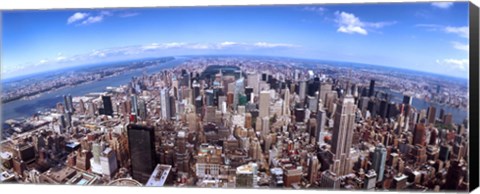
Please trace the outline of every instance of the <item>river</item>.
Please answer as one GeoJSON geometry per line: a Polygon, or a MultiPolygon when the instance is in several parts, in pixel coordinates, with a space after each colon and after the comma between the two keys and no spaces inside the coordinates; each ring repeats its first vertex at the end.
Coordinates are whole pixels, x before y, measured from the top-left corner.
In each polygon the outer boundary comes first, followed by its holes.
{"type": "Polygon", "coordinates": [[[188,58],[182,57],[177,57],[174,60],[147,67],[126,72],[114,76],[91,82],[85,83],[72,87],[63,88],[42,94],[32,99],[22,99],[2,104],[2,123],[9,119],[20,119],[31,116],[40,111],[44,111],[55,107],[58,102],[63,102],[63,95],[71,94],[73,96],[82,96],[94,92],[104,92],[108,86],[112,86],[116,87],[128,83],[132,77],[141,75],[145,72],[151,73],[153,72],[157,72],[166,68],[175,67],[183,62],[188,58]]]}

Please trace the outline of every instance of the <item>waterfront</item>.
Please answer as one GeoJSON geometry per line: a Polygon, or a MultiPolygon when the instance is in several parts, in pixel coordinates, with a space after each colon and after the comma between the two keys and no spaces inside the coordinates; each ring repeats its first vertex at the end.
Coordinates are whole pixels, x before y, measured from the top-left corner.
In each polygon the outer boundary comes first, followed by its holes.
{"type": "Polygon", "coordinates": [[[72,87],[63,88],[42,94],[35,98],[31,99],[24,99],[13,101],[8,103],[2,104],[2,123],[9,119],[19,119],[28,117],[40,111],[44,111],[55,107],[56,103],[63,102],[63,95],[71,94],[73,96],[79,96],[94,92],[100,92],[105,91],[106,87],[111,86],[117,86],[128,83],[132,77],[141,75],[146,72],[150,73],[159,71],[163,69],[173,67],[183,62],[186,58],[177,57],[174,60],[145,68],[133,70],[97,81],[85,83],[72,87]]]}

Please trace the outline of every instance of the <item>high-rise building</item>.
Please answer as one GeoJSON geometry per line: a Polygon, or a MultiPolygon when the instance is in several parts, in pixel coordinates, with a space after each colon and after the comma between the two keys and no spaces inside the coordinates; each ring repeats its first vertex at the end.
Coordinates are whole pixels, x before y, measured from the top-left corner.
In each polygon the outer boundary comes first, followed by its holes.
{"type": "Polygon", "coordinates": [[[104,149],[100,157],[100,162],[102,169],[102,174],[108,176],[106,177],[111,177],[114,175],[118,168],[117,157],[116,152],[110,148],[105,148],[107,149],[104,149]]]}
{"type": "Polygon", "coordinates": [[[403,98],[403,104],[410,105],[412,105],[412,96],[408,95],[404,95],[403,98]]]}
{"type": "Polygon", "coordinates": [[[270,133],[270,128],[269,123],[270,125],[270,121],[269,117],[263,117],[261,121],[262,121],[261,126],[262,124],[262,138],[266,136],[266,135],[270,133]]]}
{"type": "Polygon", "coordinates": [[[320,187],[324,188],[333,189],[340,189],[340,182],[341,182],[338,176],[334,173],[329,170],[327,170],[322,173],[320,184],[320,187]]]}
{"type": "Polygon", "coordinates": [[[312,154],[312,155],[309,156],[308,163],[308,179],[310,183],[310,184],[314,184],[316,182],[319,168],[320,166],[319,161],[317,157],[317,156],[312,154]]]}
{"type": "Polygon", "coordinates": [[[330,92],[332,89],[332,85],[329,83],[322,83],[320,87],[319,96],[318,98],[324,103],[325,106],[326,104],[325,105],[326,102],[326,94],[330,92]]]}
{"type": "Polygon", "coordinates": [[[259,116],[260,118],[267,117],[269,116],[270,104],[270,91],[262,91],[260,92],[259,107],[259,116]]]}
{"type": "Polygon", "coordinates": [[[299,93],[300,101],[303,102],[305,101],[306,93],[306,82],[304,81],[300,81],[299,86],[299,93]]]}
{"type": "Polygon", "coordinates": [[[73,102],[71,94],[68,94],[68,96],[64,95],[63,98],[64,96],[65,108],[68,113],[69,112],[73,113],[75,111],[73,107],[73,102]]]}
{"type": "Polygon", "coordinates": [[[436,114],[436,107],[432,106],[431,105],[428,109],[427,114],[427,119],[429,124],[435,124],[436,114]]]}
{"type": "Polygon", "coordinates": [[[324,136],[322,135],[325,131],[325,125],[326,117],[327,119],[326,113],[323,107],[323,103],[320,102],[318,106],[319,106],[319,109],[316,116],[318,117],[316,119],[317,123],[316,127],[317,127],[315,135],[317,142],[324,143],[324,136]]]}
{"type": "Polygon", "coordinates": [[[369,95],[367,96],[371,97],[374,96],[375,88],[375,80],[372,79],[370,82],[369,91],[369,95]]]}
{"type": "Polygon", "coordinates": [[[107,115],[113,116],[113,110],[111,98],[110,96],[102,96],[103,106],[104,114],[107,115]]]}
{"type": "Polygon", "coordinates": [[[170,120],[171,118],[170,97],[169,93],[169,89],[167,88],[162,88],[160,92],[160,100],[162,115],[161,113],[162,119],[166,120],[170,120]]]}
{"type": "Polygon", "coordinates": [[[80,98],[79,105],[79,111],[81,114],[85,114],[85,112],[86,110],[84,101],[81,99],[80,98]]]}
{"type": "Polygon", "coordinates": [[[137,115],[138,115],[138,102],[137,97],[136,95],[132,95],[131,98],[131,113],[137,115]]]}
{"type": "Polygon", "coordinates": [[[155,155],[154,136],[154,127],[130,124],[127,126],[128,140],[129,148],[130,152],[131,168],[133,178],[138,181],[144,184],[147,182],[157,163],[155,155]]]}
{"type": "Polygon", "coordinates": [[[247,85],[253,89],[253,91],[254,95],[258,95],[259,89],[259,74],[257,73],[251,73],[247,74],[247,85]]]}
{"type": "Polygon", "coordinates": [[[332,145],[331,149],[334,155],[334,160],[333,173],[339,176],[342,176],[348,173],[351,169],[350,164],[350,150],[352,143],[352,139],[354,131],[355,111],[356,107],[354,103],[354,98],[350,94],[346,94],[338,103],[335,114],[333,130],[332,141],[332,145]]]}
{"type": "Polygon", "coordinates": [[[377,182],[381,182],[383,179],[385,168],[387,151],[383,144],[378,144],[380,145],[377,145],[374,151],[372,161],[372,165],[377,175],[377,182]]]}
{"type": "Polygon", "coordinates": [[[365,174],[364,187],[366,190],[370,190],[375,189],[377,180],[377,175],[375,171],[376,170],[371,169],[365,174]]]}
{"type": "Polygon", "coordinates": [[[290,91],[287,87],[284,92],[283,107],[282,114],[285,115],[289,115],[290,113],[290,91]]]}
{"type": "Polygon", "coordinates": [[[256,186],[256,182],[255,180],[257,171],[257,167],[258,168],[256,163],[248,163],[250,164],[243,165],[236,168],[236,184],[235,186],[239,188],[252,188],[256,186]]]}
{"type": "Polygon", "coordinates": [[[424,124],[423,123],[419,123],[415,125],[413,141],[413,145],[418,145],[425,146],[426,144],[426,128],[424,124]]]}
{"type": "Polygon", "coordinates": [[[138,101],[138,115],[141,119],[146,120],[147,116],[147,108],[145,100],[142,99],[138,101]]]}
{"type": "Polygon", "coordinates": [[[460,184],[461,179],[464,175],[465,171],[461,169],[464,168],[464,163],[460,160],[452,160],[449,168],[447,173],[448,181],[446,181],[445,185],[445,189],[448,190],[457,190],[460,184]]]}

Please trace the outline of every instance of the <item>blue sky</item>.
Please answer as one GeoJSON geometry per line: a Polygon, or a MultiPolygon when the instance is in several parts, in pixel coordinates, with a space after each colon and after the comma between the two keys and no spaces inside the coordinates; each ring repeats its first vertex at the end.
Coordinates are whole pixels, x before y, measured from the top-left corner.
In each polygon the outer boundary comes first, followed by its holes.
{"type": "Polygon", "coordinates": [[[94,9],[15,11],[3,11],[2,16],[2,79],[50,70],[85,64],[155,56],[210,54],[245,54],[282,56],[356,62],[404,68],[460,77],[468,77],[468,3],[462,2],[453,3],[401,3],[325,5],[209,7],[144,8],[140,9],[94,9]]]}

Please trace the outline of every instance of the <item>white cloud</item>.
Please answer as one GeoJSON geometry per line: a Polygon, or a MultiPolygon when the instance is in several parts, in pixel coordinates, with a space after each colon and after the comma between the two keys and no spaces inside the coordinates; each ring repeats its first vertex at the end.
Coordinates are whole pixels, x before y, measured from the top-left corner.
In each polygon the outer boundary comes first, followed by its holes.
{"type": "Polygon", "coordinates": [[[385,26],[392,25],[397,23],[396,21],[374,22],[366,22],[362,21],[352,13],[342,12],[336,11],[338,12],[335,12],[336,17],[335,21],[338,25],[339,26],[336,32],[340,32],[350,34],[355,34],[355,33],[363,35],[368,35],[368,31],[385,27],[385,26]]]}
{"type": "Polygon", "coordinates": [[[129,13],[124,13],[119,15],[119,17],[125,18],[132,17],[139,15],[139,13],[135,12],[127,12],[129,13]]]}
{"type": "Polygon", "coordinates": [[[451,42],[454,48],[460,50],[462,50],[468,52],[469,50],[469,45],[467,44],[463,44],[459,42],[454,41],[452,42],[451,42]]]}
{"type": "Polygon", "coordinates": [[[453,2],[433,2],[431,5],[438,8],[443,9],[447,9],[451,7],[452,5],[453,7],[453,2]]]}
{"type": "Polygon", "coordinates": [[[336,31],[350,34],[359,33],[357,34],[367,35],[368,33],[366,29],[364,28],[365,24],[357,17],[353,14],[345,12],[338,12],[338,10],[335,14],[337,17],[336,21],[339,26],[338,30],[336,31]]]}
{"type": "Polygon", "coordinates": [[[469,38],[469,28],[467,26],[457,27],[448,26],[444,28],[444,31],[447,33],[451,33],[455,34],[464,38],[469,38]]]}
{"type": "Polygon", "coordinates": [[[290,48],[297,47],[297,46],[292,44],[278,43],[259,42],[255,43],[254,42],[253,46],[263,48],[281,48],[279,47],[290,48]]]}
{"type": "Polygon", "coordinates": [[[239,43],[234,42],[226,41],[219,44],[222,46],[229,46],[236,45],[239,43]]]}
{"type": "Polygon", "coordinates": [[[90,14],[86,13],[79,12],[75,13],[67,19],[67,24],[70,24],[80,20],[82,20],[88,16],[90,14]]]}
{"type": "Polygon", "coordinates": [[[48,62],[48,60],[42,59],[42,61],[41,59],[39,63],[41,64],[44,64],[48,62]]]}
{"type": "Polygon", "coordinates": [[[103,21],[104,15],[99,15],[97,16],[91,16],[89,17],[80,24],[85,25],[96,23],[103,21]]]}
{"type": "Polygon", "coordinates": [[[56,61],[63,61],[67,58],[64,56],[58,56],[56,59],[56,61]]]}
{"type": "Polygon", "coordinates": [[[319,14],[323,14],[327,9],[323,7],[313,6],[306,6],[308,7],[304,7],[303,10],[306,11],[314,12],[319,14]]]}
{"type": "Polygon", "coordinates": [[[377,28],[382,28],[386,26],[392,25],[397,23],[396,21],[393,21],[389,22],[366,22],[365,25],[370,27],[377,28]]]}
{"type": "Polygon", "coordinates": [[[106,10],[95,13],[97,14],[88,13],[84,13],[78,12],[69,17],[67,21],[67,24],[77,23],[79,25],[86,25],[96,23],[103,21],[105,17],[113,16],[113,12],[111,11],[104,11],[106,10]]]}
{"type": "Polygon", "coordinates": [[[469,30],[468,26],[461,26],[457,27],[451,26],[446,26],[434,24],[417,24],[416,27],[419,27],[424,28],[430,31],[441,31],[446,33],[453,34],[457,35],[463,38],[469,38],[469,30]]]}
{"type": "Polygon", "coordinates": [[[452,69],[464,71],[468,70],[469,62],[469,60],[467,59],[444,59],[442,60],[436,60],[437,64],[443,65],[448,67],[452,69]]]}

